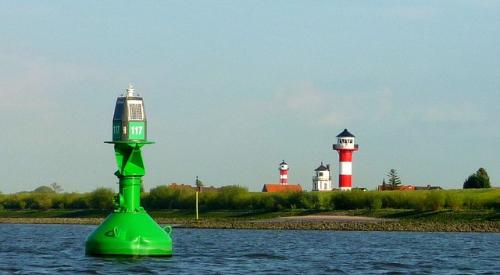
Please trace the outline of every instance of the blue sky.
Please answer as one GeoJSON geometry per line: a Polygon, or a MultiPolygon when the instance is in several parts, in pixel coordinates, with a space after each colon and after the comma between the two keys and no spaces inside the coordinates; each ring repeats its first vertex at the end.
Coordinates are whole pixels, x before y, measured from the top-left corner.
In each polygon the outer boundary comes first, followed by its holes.
{"type": "Polygon", "coordinates": [[[264,183],[278,181],[278,165],[284,158],[290,165],[290,181],[310,190],[312,172],[322,161],[332,164],[334,176],[338,175],[338,154],[330,148],[337,134],[347,128],[356,135],[361,150],[354,155],[354,186],[375,189],[391,168],[397,169],[404,183],[460,188],[465,178],[480,167],[486,168],[495,186],[500,179],[500,107],[500,2],[494,1],[278,1],[1,1],[0,7],[0,112],[3,116],[0,156],[3,178],[0,182],[0,191],[7,193],[33,189],[40,185],[58,182],[67,191],[89,191],[101,186],[116,188],[113,147],[102,142],[111,138],[111,120],[116,97],[132,82],[146,101],[150,138],[158,143],[143,149],[147,167],[146,188],[173,182],[192,183],[196,174],[208,185],[239,184],[257,192],[264,183]]]}

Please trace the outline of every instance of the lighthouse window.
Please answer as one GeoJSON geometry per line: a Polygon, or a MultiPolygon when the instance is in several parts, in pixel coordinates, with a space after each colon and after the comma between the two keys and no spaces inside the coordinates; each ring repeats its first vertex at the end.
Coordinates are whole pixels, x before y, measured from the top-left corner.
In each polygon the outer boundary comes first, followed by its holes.
{"type": "Polygon", "coordinates": [[[129,103],[128,108],[129,106],[129,119],[132,120],[143,120],[142,104],[138,103],[129,103]]]}
{"type": "Polygon", "coordinates": [[[319,176],[322,177],[323,176],[323,172],[319,172],[319,176]]]}

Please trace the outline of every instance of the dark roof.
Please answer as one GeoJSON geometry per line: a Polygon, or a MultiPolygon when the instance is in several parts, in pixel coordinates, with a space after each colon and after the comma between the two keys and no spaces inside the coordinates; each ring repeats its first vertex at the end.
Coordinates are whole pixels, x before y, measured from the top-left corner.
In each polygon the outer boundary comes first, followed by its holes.
{"type": "Polygon", "coordinates": [[[287,185],[275,184],[265,184],[263,187],[262,192],[301,192],[302,190],[301,186],[299,185],[291,184],[287,185]]]}
{"type": "Polygon", "coordinates": [[[287,165],[287,163],[283,160],[280,164],[281,165],[285,165],[283,164],[287,165]]]}
{"type": "Polygon", "coordinates": [[[329,168],[325,166],[324,165],[322,161],[319,167],[314,170],[317,171],[329,171],[329,168]]]}
{"type": "Polygon", "coordinates": [[[352,138],[356,137],[346,129],[344,129],[344,131],[338,135],[336,136],[339,137],[354,137],[352,138]]]}

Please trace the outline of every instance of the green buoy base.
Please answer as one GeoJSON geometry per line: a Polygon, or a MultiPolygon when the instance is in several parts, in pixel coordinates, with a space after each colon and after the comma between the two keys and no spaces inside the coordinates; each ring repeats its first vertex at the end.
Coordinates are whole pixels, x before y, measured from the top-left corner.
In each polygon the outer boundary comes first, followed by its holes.
{"type": "Polygon", "coordinates": [[[119,255],[142,256],[170,256],[173,254],[171,232],[172,230],[170,226],[163,228],[158,225],[144,210],[140,212],[115,212],[110,214],[99,227],[94,230],[87,238],[85,247],[87,255],[119,255]]]}

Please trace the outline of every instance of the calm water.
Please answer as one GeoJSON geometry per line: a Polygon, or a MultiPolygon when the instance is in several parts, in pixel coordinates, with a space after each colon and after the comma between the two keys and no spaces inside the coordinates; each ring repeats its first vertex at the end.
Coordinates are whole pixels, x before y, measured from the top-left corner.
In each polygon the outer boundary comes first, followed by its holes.
{"type": "Polygon", "coordinates": [[[96,226],[72,225],[18,225],[0,224],[0,273],[87,273],[98,274],[121,273],[226,274],[270,273],[275,274],[389,273],[421,273],[457,274],[500,273],[500,234],[450,233],[350,232],[307,231],[225,230],[174,229],[174,256],[170,258],[98,258],[85,256],[83,246],[86,237],[96,226]]]}

